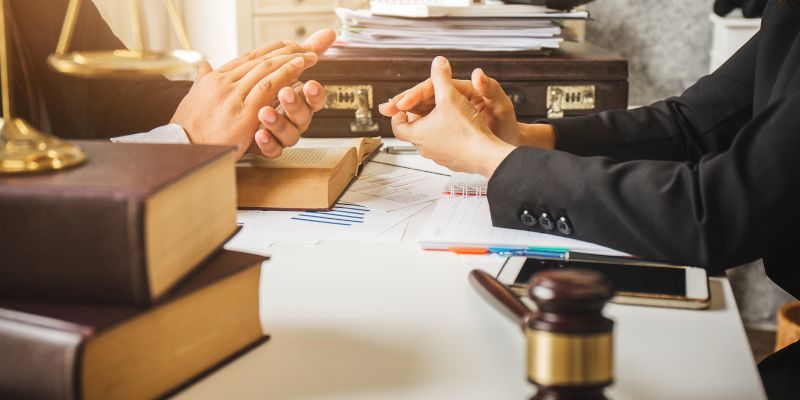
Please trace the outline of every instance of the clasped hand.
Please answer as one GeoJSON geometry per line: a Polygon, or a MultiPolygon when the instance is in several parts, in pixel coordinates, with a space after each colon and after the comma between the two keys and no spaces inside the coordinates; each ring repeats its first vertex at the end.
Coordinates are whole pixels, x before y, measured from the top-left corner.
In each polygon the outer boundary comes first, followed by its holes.
{"type": "Polygon", "coordinates": [[[419,150],[421,155],[457,172],[478,173],[488,178],[516,146],[532,146],[550,149],[554,147],[555,137],[551,126],[541,124],[525,124],[517,122],[513,104],[496,80],[489,77],[480,69],[474,70],[470,80],[452,80],[452,68],[445,57],[435,57],[431,69],[431,78],[396,96],[388,102],[380,105],[379,110],[383,115],[392,117],[392,127],[396,137],[414,144],[419,150]]]}
{"type": "Polygon", "coordinates": [[[249,149],[272,158],[280,156],[283,148],[293,146],[308,127],[314,113],[323,108],[326,100],[325,90],[318,82],[310,81],[304,84],[297,81],[302,73],[316,63],[318,58],[335,40],[335,33],[328,29],[314,33],[303,45],[288,41],[275,42],[230,62],[215,70],[206,63],[202,65],[190,91],[180,104],[171,122],[182,126],[193,143],[235,145],[238,159],[249,149]]]}

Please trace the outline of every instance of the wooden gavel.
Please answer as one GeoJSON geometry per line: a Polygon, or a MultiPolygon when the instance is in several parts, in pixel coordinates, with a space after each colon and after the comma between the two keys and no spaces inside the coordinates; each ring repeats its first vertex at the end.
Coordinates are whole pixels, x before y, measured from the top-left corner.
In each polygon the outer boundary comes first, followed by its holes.
{"type": "Polygon", "coordinates": [[[613,321],[602,316],[602,309],[614,294],[609,284],[598,272],[582,270],[555,270],[539,272],[531,278],[529,295],[539,310],[532,311],[506,287],[489,274],[480,270],[473,270],[470,274],[470,281],[480,294],[508,317],[521,325],[527,339],[527,373],[529,381],[538,387],[537,394],[530,400],[606,400],[603,389],[613,382],[613,340],[612,335],[613,321]]]}

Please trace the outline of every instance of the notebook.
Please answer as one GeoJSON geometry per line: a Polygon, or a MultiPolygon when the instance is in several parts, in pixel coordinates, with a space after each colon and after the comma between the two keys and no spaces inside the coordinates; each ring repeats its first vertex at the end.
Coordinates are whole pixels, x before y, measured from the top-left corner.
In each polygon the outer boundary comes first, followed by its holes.
{"type": "Polygon", "coordinates": [[[488,199],[484,196],[455,196],[439,198],[436,208],[419,235],[418,243],[425,250],[447,250],[453,248],[473,247],[480,248],[498,247],[503,248],[526,248],[531,247],[554,248],[565,248],[575,252],[613,256],[628,256],[628,254],[592,243],[543,233],[494,227],[491,220],[488,199]]]}
{"type": "Polygon", "coordinates": [[[488,185],[488,180],[480,175],[463,173],[454,173],[445,186],[442,191],[443,195],[450,197],[481,197],[487,195],[488,185]]]}

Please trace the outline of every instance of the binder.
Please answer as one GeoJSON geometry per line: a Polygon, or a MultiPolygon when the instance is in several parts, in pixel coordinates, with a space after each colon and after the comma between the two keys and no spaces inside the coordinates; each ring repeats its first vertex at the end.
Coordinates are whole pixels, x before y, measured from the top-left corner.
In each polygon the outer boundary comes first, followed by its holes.
{"type": "Polygon", "coordinates": [[[468,198],[483,197],[487,195],[488,187],[488,181],[480,175],[461,173],[454,173],[443,189],[443,195],[450,197],[463,197],[468,198]]]}

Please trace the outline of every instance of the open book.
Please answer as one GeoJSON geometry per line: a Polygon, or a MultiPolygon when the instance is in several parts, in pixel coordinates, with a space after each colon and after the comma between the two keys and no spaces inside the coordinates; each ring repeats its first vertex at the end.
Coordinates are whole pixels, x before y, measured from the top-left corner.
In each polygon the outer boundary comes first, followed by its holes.
{"type": "Polygon", "coordinates": [[[284,149],[283,155],[276,159],[270,159],[254,154],[246,154],[237,165],[238,208],[257,209],[317,210],[329,210],[357,175],[361,165],[379,149],[382,143],[381,137],[373,138],[319,139],[302,139],[295,147],[284,149]]]}

